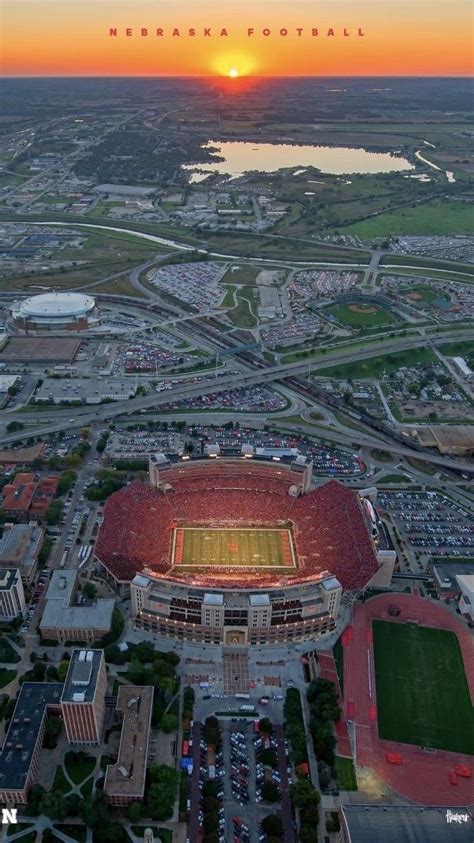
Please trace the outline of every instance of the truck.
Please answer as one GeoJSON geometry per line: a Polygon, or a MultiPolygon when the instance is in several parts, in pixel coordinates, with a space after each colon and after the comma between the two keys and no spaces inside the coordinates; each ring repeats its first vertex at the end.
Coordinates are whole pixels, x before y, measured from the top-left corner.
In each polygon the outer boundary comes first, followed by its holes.
{"type": "Polygon", "coordinates": [[[248,699],[250,698],[250,694],[248,693],[236,693],[235,696],[236,699],[248,699]]]}
{"type": "Polygon", "coordinates": [[[254,705],[242,705],[239,707],[239,711],[244,712],[251,713],[255,712],[255,709],[254,705]]]}

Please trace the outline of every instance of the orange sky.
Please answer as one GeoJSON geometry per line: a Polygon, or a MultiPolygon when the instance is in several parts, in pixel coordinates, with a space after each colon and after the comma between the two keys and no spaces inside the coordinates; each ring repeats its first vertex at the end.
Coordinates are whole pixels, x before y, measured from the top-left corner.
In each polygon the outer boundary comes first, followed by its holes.
{"type": "Polygon", "coordinates": [[[106,75],[201,75],[226,74],[232,66],[241,73],[266,76],[281,75],[467,75],[472,74],[472,5],[466,0],[387,0],[361,0],[357,3],[335,0],[318,3],[313,0],[199,0],[55,0],[3,0],[1,66],[2,75],[106,75]],[[149,37],[140,37],[141,27],[149,28],[149,37]],[[109,37],[110,27],[118,29],[118,37],[109,37]],[[204,27],[211,27],[211,37],[203,36],[204,27]],[[219,37],[221,27],[227,28],[228,37],[219,37]],[[316,26],[321,34],[314,38],[310,31],[316,26]],[[157,27],[163,28],[163,38],[154,34],[157,27]],[[326,31],[332,27],[336,36],[327,38],[326,31]],[[181,37],[171,35],[174,27],[180,29],[181,37]],[[193,38],[186,31],[193,26],[197,32],[193,38]],[[133,29],[131,38],[125,35],[126,27],[133,29]],[[285,37],[278,33],[282,28],[289,32],[285,37]],[[357,37],[359,26],[365,37],[357,37]],[[271,31],[270,35],[262,34],[265,27],[271,31]],[[297,26],[303,29],[301,36],[296,33],[297,26]],[[351,35],[343,37],[344,26],[351,35]],[[250,37],[247,33],[249,27],[255,31],[250,37]]]}

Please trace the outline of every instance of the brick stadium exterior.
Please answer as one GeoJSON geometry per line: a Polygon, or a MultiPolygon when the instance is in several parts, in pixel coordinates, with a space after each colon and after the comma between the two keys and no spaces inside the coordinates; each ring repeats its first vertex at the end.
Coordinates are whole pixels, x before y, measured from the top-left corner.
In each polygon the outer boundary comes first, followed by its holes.
{"type": "Polygon", "coordinates": [[[389,585],[396,554],[379,548],[376,522],[370,501],[334,480],[310,491],[312,465],[304,457],[283,459],[247,459],[241,454],[212,459],[208,457],[189,459],[159,455],[150,459],[150,483],[134,482],[108,498],[95,552],[110,581],[121,594],[130,590],[135,625],[140,629],[175,639],[218,644],[267,644],[303,640],[331,633],[335,629],[342,593],[358,594],[369,585],[389,585]],[[172,545],[175,528],[183,525],[218,527],[243,526],[291,527],[298,565],[292,573],[251,567],[235,569],[211,567],[185,571],[172,564],[172,545]]]}

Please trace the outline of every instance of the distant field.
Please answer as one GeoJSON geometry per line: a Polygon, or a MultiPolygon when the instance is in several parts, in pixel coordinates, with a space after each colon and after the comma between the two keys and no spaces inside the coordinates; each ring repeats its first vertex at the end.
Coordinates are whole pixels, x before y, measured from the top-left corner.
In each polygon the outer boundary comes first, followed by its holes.
{"type": "Polygon", "coordinates": [[[428,285],[419,285],[417,286],[411,286],[406,288],[400,289],[400,293],[410,300],[415,301],[422,301],[429,304],[438,299],[443,299],[448,300],[450,296],[428,285]]]}
{"type": "Polygon", "coordinates": [[[346,378],[377,378],[396,370],[403,366],[413,366],[428,363],[434,363],[438,361],[436,354],[431,349],[421,348],[415,348],[402,352],[394,353],[383,356],[370,358],[352,363],[342,364],[329,368],[321,369],[321,376],[325,377],[346,378]]]}
{"type": "Polygon", "coordinates": [[[462,753],[474,754],[474,716],[459,644],[454,632],[408,624],[402,624],[373,620],[373,632],[379,738],[462,753]]]}
{"type": "Polygon", "coordinates": [[[376,327],[387,324],[392,324],[395,320],[389,311],[374,305],[361,303],[358,302],[353,304],[336,305],[328,308],[328,313],[332,314],[340,323],[357,328],[376,327]]]}
{"type": "MultiPolygon", "coordinates": [[[[458,203],[434,201],[426,204],[420,204],[385,213],[344,227],[344,233],[353,233],[362,238],[381,237],[387,237],[401,235],[435,235],[472,234],[472,209],[466,203],[458,203]]],[[[411,262],[407,257],[406,264],[411,262]]]]}
{"type": "Polygon", "coordinates": [[[174,543],[174,564],[178,567],[192,568],[209,567],[235,568],[292,569],[296,567],[290,531],[286,529],[242,529],[190,528],[175,528],[174,543]]]}

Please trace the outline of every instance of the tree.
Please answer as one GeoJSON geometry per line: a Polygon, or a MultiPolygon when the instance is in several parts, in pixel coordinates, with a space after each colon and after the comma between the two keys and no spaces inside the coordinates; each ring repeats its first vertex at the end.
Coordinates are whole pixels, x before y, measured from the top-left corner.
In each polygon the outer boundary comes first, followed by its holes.
{"type": "Polygon", "coordinates": [[[320,794],[306,778],[299,777],[295,783],[291,787],[291,796],[294,806],[298,808],[304,809],[318,804],[320,800],[320,794]]]}
{"type": "Polygon", "coordinates": [[[94,829],[99,826],[105,826],[109,824],[110,815],[108,806],[102,793],[97,791],[93,796],[91,795],[85,797],[82,801],[80,812],[81,817],[87,826],[94,829]]]}
{"type": "Polygon", "coordinates": [[[174,714],[168,713],[163,716],[161,725],[162,731],[166,734],[170,733],[177,730],[178,726],[178,717],[174,714]]]}
{"type": "Polygon", "coordinates": [[[262,799],[267,802],[274,803],[280,799],[280,793],[278,787],[274,782],[267,781],[263,783],[261,791],[262,799]]]}
{"type": "Polygon", "coordinates": [[[272,837],[282,838],[284,833],[283,824],[281,818],[279,814],[269,814],[262,819],[261,826],[263,831],[268,837],[272,837]]]}
{"type": "Polygon", "coordinates": [[[89,427],[83,427],[82,429],[81,427],[80,435],[82,439],[87,441],[90,437],[91,433],[91,428],[89,427]]]}
{"type": "Polygon", "coordinates": [[[67,672],[69,667],[69,661],[63,659],[59,664],[57,670],[57,676],[59,682],[64,682],[66,677],[67,672]]]}
{"type": "Polygon", "coordinates": [[[127,809],[127,817],[130,822],[135,824],[139,822],[143,817],[143,808],[141,803],[137,801],[130,804],[127,809]]]}
{"type": "Polygon", "coordinates": [[[31,789],[28,795],[28,803],[24,813],[29,816],[35,816],[39,814],[41,809],[41,801],[45,792],[44,788],[38,784],[34,784],[31,789]]]}
{"type": "Polygon", "coordinates": [[[260,762],[264,765],[274,768],[278,767],[278,760],[276,751],[272,747],[267,749],[263,749],[260,755],[260,762]]]}
{"type": "Polygon", "coordinates": [[[20,422],[14,420],[7,424],[6,428],[6,432],[8,433],[12,432],[16,432],[24,429],[24,424],[20,422]]]}
{"type": "Polygon", "coordinates": [[[260,733],[265,734],[263,735],[271,736],[273,732],[273,725],[268,717],[262,717],[259,722],[259,729],[260,733]]]}
{"type": "Polygon", "coordinates": [[[68,814],[68,804],[65,795],[59,791],[52,790],[43,794],[41,801],[41,813],[45,815],[52,820],[63,821],[68,814]]]}
{"type": "Polygon", "coordinates": [[[89,581],[82,586],[82,592],[85,597],[92,600],[96,598],[97,592],[97,588],[95,584],[89,581]]]}
{"type": "Polygon", "coordinates": [[[148,791],[147,804],[149,814],[152,819],[160,821],[166,820],[172,817],[179,776],[178,772],[174,768],[163,765],[151,764],[148,770],[149,778],[152,783],[148,791]]]}
{"type": "Polygon", "coordinates": [[[63,500],[60,498],[58,498],[52,502],[46,511],[45,515],[46,523],[50,526],[56,525],[60,522],[62,514],[63,508],[63,500]]]}

